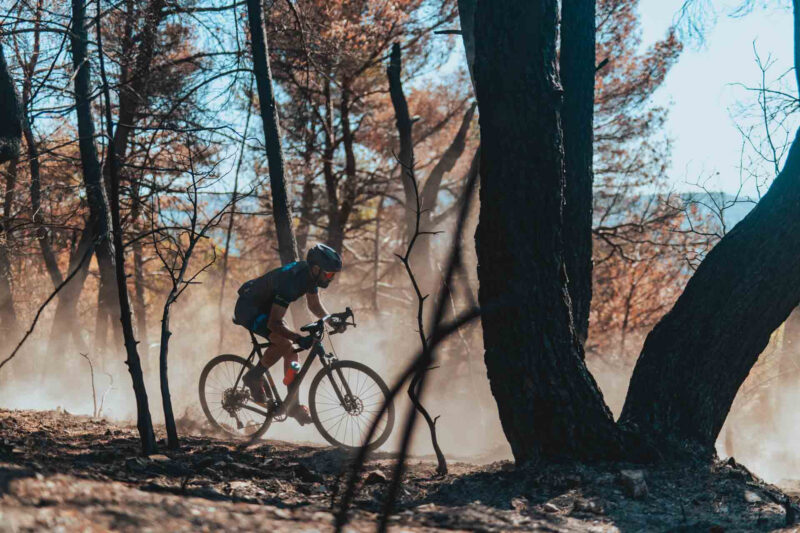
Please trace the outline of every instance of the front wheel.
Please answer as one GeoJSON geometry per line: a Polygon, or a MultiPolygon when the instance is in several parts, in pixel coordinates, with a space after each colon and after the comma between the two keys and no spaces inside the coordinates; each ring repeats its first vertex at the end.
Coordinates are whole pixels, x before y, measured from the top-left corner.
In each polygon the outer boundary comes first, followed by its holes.
{"type": "MultiPolygon", "coordinates": [[[[326,440],[333,445],[348,450],[356,450],[364,444],[370,428],[381,408],[389,397],[389,390],[378,374],[364,364],[352,361],[337,361],[321,370],[313,379],[309,392],[309,404],[312,420],[319,431],[326,440]]],[[[391,401],[379,420],[376,430],[367,447],[371,450],[376,449],[386,442],[393,428],[395,413],[391,401]]]]}

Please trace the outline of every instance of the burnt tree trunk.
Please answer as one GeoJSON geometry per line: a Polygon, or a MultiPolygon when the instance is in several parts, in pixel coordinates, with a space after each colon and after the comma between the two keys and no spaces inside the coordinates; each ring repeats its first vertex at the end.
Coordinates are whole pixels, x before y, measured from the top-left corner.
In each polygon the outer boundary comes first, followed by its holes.
{"type": "MultiPolygon", "coordinates": [[[[125,269],[125,257],[122,230],[120,219],[120,186],[119,163],[113,141],[109,146],[108,156],[110,160],[110,204],[113,244],[112,250],[114,254],[113,260],[121,324],[127,357],[126,361],[132,381],[137,410],[137,424],[143,455],[148,455],[156,451],[155,438],[137,345],[134,334],[125,269]]],[[[107,131],[109,140],[114,138],[114,126],[111,109],[111,102],[108,82],[105,72],[100,27],[100,14],[99,9],[96,21],[98,54],[105,106],[107,131]]],[[[73,22],[76,28],[83,28],[82,19],[79,27],[75,6],[83,0],[73,0],[73,22]]]]}
{"type": "MultiPolygon", "coordinates": [[[[471,105],[464,114],[459,129],[450,144],[430,172],[421,191],[421,198],[420,231],[425,232],[432,232],[436,231],[437,222],[434,217],[434,213],[437,207],[442,182],[445,175],[452,170],[465,150],[467,138],[476,107],[476,105],[471,105]]],[[[416,243],[413,253],[412,262],[420,284],[428,290],[434,290],[434,285],[437,278],[437,272],[432,242],[432,235],[427,235],[416,243]]]]}
{"type": "Polygon", "coordinates": [[[72,0],[73,30],[71,37],[72,61],[75,72],[74,77],[75,95],[81,164],[89,211],[89,219],[79,245],[70,259],[70,268],[81,266],[81,270],[64,289],[57,308],[51,344],[61,342],[67,334],[71,334],[80,347],[80,333],[77,324],[77,301],[88,271],[89,261],[81,263],[81,259],[93,241],[95,252],[100,268],[101,286],[108,288],[108,283],[114,283],[113,252],[109,231],[108,205],[96,148],[94,142],[95,131],[91,111],[90,63],[87,57],[87,47],[88,39],[85,21],[85,6],[81,0],[72,0]]]}
{"type": "Polygon", "coordinates": [[[355,136],[352,130],[351,119],[350,115],[353,103],[350,99],[350,92],[349,85],[345,81],[342,85],[342,91],[340,105],[340,119],[342,130],[342,143],[345,154],[345,179],[339,206],[337,233],[333,242],[332,247],[338,251],[342,251],[345,237],[346,227],[356,202],[357,171],[355,153],[355,136]]]}
{"type": "Polygon", "coordinates": [[[19,155],[22,132],[21,133],[22,112],[15,88],[5,60],[2,45],[0,45],[0,163],[10,161],[19,155]]]}
{"type": "Polygon", "coordinates": [[[63,348],[63,343],[71,338],[81,352],[87,352],[88,348],[82,336],[77,307],[78,300],[88,273],[90,260],[81,261],[94,242],[94,229],[92,225],[92,216],[90,211],[90,218],[77,241],[77,245],[71,250],[67,272],[73,272],[77,271],[70,281],[61,290],[54,315],[53,325],[49,341],[49,349],[51,353],[63,348]]]}
{"type": "Polygon", "coordinates": [[[479,289],[487,371],[502,425],[517,463],[557,456],[583,458],[614,457],[621,451],[622,439],[603,400],[602,395],[583,362],[581,346],[572,327],[563,256],[562,215],[564,184],[562,136],[560,126],[561,93],[556,65],[557,0],[529,2],[518,0],[509,3],[479,2],[475,18],[475,81],[480,114],[481,147],[480,168],[480,214],[476,237],[479,289]]]}
{"type": "MultiPolygon", "coordinates": [[[[50,231],[46,226],[41,201],[41,178],[38,147],[31,128],[28,116],[23,123],[23,130],[27,151],[30,174],[30,188],[32,219],[46,269],[54,287],[59,286],[63,280],[52,245],[50,231]]],[[[27,111],[27,97],[23,93],[24,107],[27,111]]]]}
{"type": "MultiPolygon", "coordinates": [[[[138,45],[133,62],[133,68],[123,68],[123,76],[119,94],[119,117],[112,142],[108,146],[108,153],[103,168],[103,175],[106,186],[110,190],[111,157],[110,153],[113,148],[120,169],[124,166],[131,134],[136,123],[139,109],[146,104],[150,77],[150,69],[154,55],[158,28],[164,16],[164,0],[151,0],[146,6],[144,14],[144,24],[140,33],[136,36],[135,41],[138,45]]],[[[110,278],[111,285],[105,285],[102,276],[97,313],[97,325],[95,337],[97,346],[102,349],[106,343],[108,333],[107,326],[111,325],[115,340],[120,340],[119,331],[111,317],[115,317],[119,306],[114,280],[110,278]]],[[[113,261],[98,254],[98,258],[101,268],[113,267],[113,261]]],[[[129,42],[128,53],[133,53],[129,42]]],[[[132,17],[134,13],[128,13],[128,18],[132,17]]]]}
{"type": "Polygon", "coordinates": [[[565,191],[564,222],[564,241],[569,243],[564,255],[574,326],[579,339],[584,344],[588,335],[590,306],[592,295],[592,237],[593,127],[595,56],[595,0],[563,0],[561,16],[560,71],[564,94],[561,118],[564,142],[565,191]]]}
{"type": "Polygon", "coordinates": [[[333,167],[333,160],[336,148],[331,91],[331,80],[326,79],[323,86],[324,108],[324,118],[323,173],[326,194],[328,227],[327,234],[327,244],[335,249],[342,244],[344,234],[340,220],[338,190],[338,182],[333,167]]]}
{"type": "Polygon", "coordinates": [[[672,309],[648,335],[633,374],[620,422],[635,427],[643,434],[649,433],[670,449],[692,449],[710,455],[737,392],[769,340],[771,333],[784,322],[800,301],[800,131],[790,150],[784,168],[756,207],[713,248],[694,274],[672,309]]]}
{"type": "Polygon", "coordinates": [[[2,341],[9,340],[15,335],[18,327],[18,321],[13,298],[13,278],[10,253],[10,245],[13,221],[12,211],[17,179],[18,157],[9,162],[5,175],[5,186],[2,218],[0,222],[0,335],[2,335],[2,341]]]}
{"type": "Polygon", "coordinates": [[[410,241],[413,236],[416,220],[416,214],[414,209],[416,196],[413,173],[413,158],[412,123],[409,112],[407,101],[403,92],[401,74],[401,51],[399,43],[394,43],[391,51],[389,64],[387,68],[387,74],[391,99],[395,113],[396,125],[399,136],[399,150],[397,155],[401,173],[401,182],[404,190],[406,239],[410,241]]]}
{"type": "Polygon", "coordinates": [[[253,61],[253,65],[260,105],[260,112],[263,124],[270,179],[273,213],[278,243],[279,255],[283,265],[297,260],[297,247],[292,225],[292,217],[286,185],[284,158],[282,150],[278,115],[274,95],[268,52],[268,40],[264,24],[263,15],[259,0],[246,0],[253,61]]]}
{"type": "MultiPolygon", "coordinates": [[[[131,245],[133,258],[133,278],[134,282],[133,311],[136,327],[136,334],[139,340],[139,351],[145,373],[149,370],[149,340],[147,314],[147,308],[145,300],[144,263],[144,248],[141,239],[136,238],[131,245]]],[[[139,219],[141,215],[143,205],[141,195],[141,180],[132,180],[130,190],[131,209],[129,219],[134,229],[140,232],[145,231],[139,219]]]]}
{"type": "Polygon", "coordinates": [[[40,55],[40,35],[42,8],[42,1],[38,0],[36,6],[33,28],[34,32],[33,46],[30,58],[25,66],[22,93],[22,129],[26,145],[30,175],[31,219],[36,230],[36,236],[39,244],[46,269],[54,287],[59,286],[63,280],[52,245],[50,231],[45,225],[44,213],[41,203],[41,177],[38,146],[32,128],[33,117],[29,112],[30,100],[32,96],[32,88],[33,78],[40,55]]]}
{"type": "Polygon", "coordinates": [[[162,407],[164,411],[165,421],[165,427],[167,431],[167,440],[169,449],[178,449],[179,443],[177,431],[171,399],[168,380],[168,354],[169,340],[172,334],[170,328],[170,308],[176,297],[176,292],[174,288],[169,294],[163,309],[161,325],[161,330],[159,354],[159,368],[160,384],[162,399],[162,407]]]}
{"type": "Polygon", "coordinates": [[[474,34],[475,22],[475,13],[477,6],[477,0],[458,0],[457,3],[461,29],[462,41],[464,46],[468,69],[473,87],[473,89],[475,84],[474,75],[475,46],[474,34]]]}
{"type": "MultiPolygon", "coordinates": [[[[800,301],[800,129],[791,146],[783,168],[767,192],[749,214],[721,239],[699,266],[675,304],[648,335],[633,373],[620,422],[651,438],[669,452],[694,452],[706,455],[714,454],[714,445],[738,390],[769,341],[771,335],[787,318],[800,301]]],[[[795,39],[800,39],[799,5],[795,0],[795,39]]],[[[800,65],[800,56],[795,55],[795,69],[800,65]]]]}
{"type": "Polygon", "coordinates": [[[147,308],[145,300],[144,267],[143,247],[140,241],[138,240],[131,245],[133,253],[133,262],[134,272],[133,276],[134,284],[133,309],[136,325],[136,332],[139,339],[139,348],[144,368],[148,369],[149,353],[149,338],[147,320],[147,308]]]}

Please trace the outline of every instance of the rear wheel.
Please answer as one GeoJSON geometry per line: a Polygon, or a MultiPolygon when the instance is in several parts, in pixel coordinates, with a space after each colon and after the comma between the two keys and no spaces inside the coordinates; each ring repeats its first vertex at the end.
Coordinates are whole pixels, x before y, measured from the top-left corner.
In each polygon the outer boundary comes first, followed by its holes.
{"type": "MultiPolygon", "coordinates": [[[[199,393],[201,406],[211,425],[233,437],[250,438],[255,434],[264,435],[272,421],[271,410],[252,401],[250,391],[242,382],[241,376],[252,367],[244,358],[230,354],[216,356],[207,364],[201,373],[199,385],[199,393]]],[[[264,380],[266,391],[268,389],[264,380]]]]}
{"type": "MultiPolygon", "coordinates": [[[[371,426],[389,395],[389,389],[378,374],[364,364],[352,361],[338,361],[323,369],[314,377],[309,390],[309,407],[314,424],[325,439],[334,446],[354,451],[363,445],[371,426]],[[334,384],[344,398],[339,399],[334,388],[334,384]],[[344,382],[348,385],[351,394],[347,394],[344,382]]],[[[376,430],[367,447],[371,450],[376,449],[386,442],[393,428],[395,414],[393,403],[389,404],[379,420],[376,430]]]]}

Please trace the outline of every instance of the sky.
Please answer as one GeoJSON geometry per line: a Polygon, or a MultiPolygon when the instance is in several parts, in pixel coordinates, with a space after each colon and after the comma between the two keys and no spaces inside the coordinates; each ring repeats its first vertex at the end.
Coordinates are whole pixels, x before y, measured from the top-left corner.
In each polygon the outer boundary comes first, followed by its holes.
{"type": "MultiPolygon", "coordinates": [[[[755,62],[754,43],[762,59],[770,54],[775,61],[774,72],[778,75],[792,67],[793,41],[792,15],[785,1],[771,0],[769,9],[759,5],[751,13],[739,18],[729,16],[731,8],[742,2],[714,2],[718,10],[716,22],[705,34],[705,42],[688,44],[654,97],[656,103],[670,106],[667,128],[673,144],[669,180],[675,190],[690,190],[698,178],[720,173],[711,180],[718,190],[733,192],[739,187],[739,162],[742,138],[731,115],[738,102],[754,101],[755,97],[735,84],[758,85],[761,73],[755,62]]],[[[664,36],[683,0],[641,0],[640,9],[644,46],[664,36]]],[[[754,187],[750,185],[743,190],[748,194],[754,194],[754,187]]]]}

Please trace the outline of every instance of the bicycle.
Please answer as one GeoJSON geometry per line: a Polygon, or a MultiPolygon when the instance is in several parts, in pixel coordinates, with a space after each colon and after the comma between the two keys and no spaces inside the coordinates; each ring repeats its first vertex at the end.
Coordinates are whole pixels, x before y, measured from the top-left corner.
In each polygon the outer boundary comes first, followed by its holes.
{"type": "MultiPolygon", "coordinates": [[[[322,341],[326,333],[325,322],[329,320],[342,328],[341,333],[349,326],[356,326],[352,310],[348,307],[344,312],[332,314],[299,328],[313,337],[314,341],[302,366],[288,390],[286,397],[282,399],[269,370],[264,375],[264,388],[269,399],[266,407],[252,401],[250,390],[241,383],[243,374],[262,358],[262,350],[269,346],[270,342],[261,343],[251,331],[252,350],[246,359],[232,354],[221,354],[207,363],[200,376],[199,393],[202,408],[211,425],[231,436],[249,438],[252,442],[264,435],[272,423],[286,420],[289,407],[298,399],[300,386],[314,361],[318,359],[322,366],[311,382],[308,403],[312,421],[325,440],[334,446],[349,450],[355,450],[362,446],[376,414],[389,396],[389,389],[378,374],[362,363],[338,359],[335,354],[325,352],[322,341]],[[212,414],[212,406],[217,414],[212,414]]],[[[393,403],[389,403],[367,448],[375,450],[387,441],[393,427],[395,415],[393,403]]],[[[298,348],[295,353],[304,351],[298,348]]]]}

